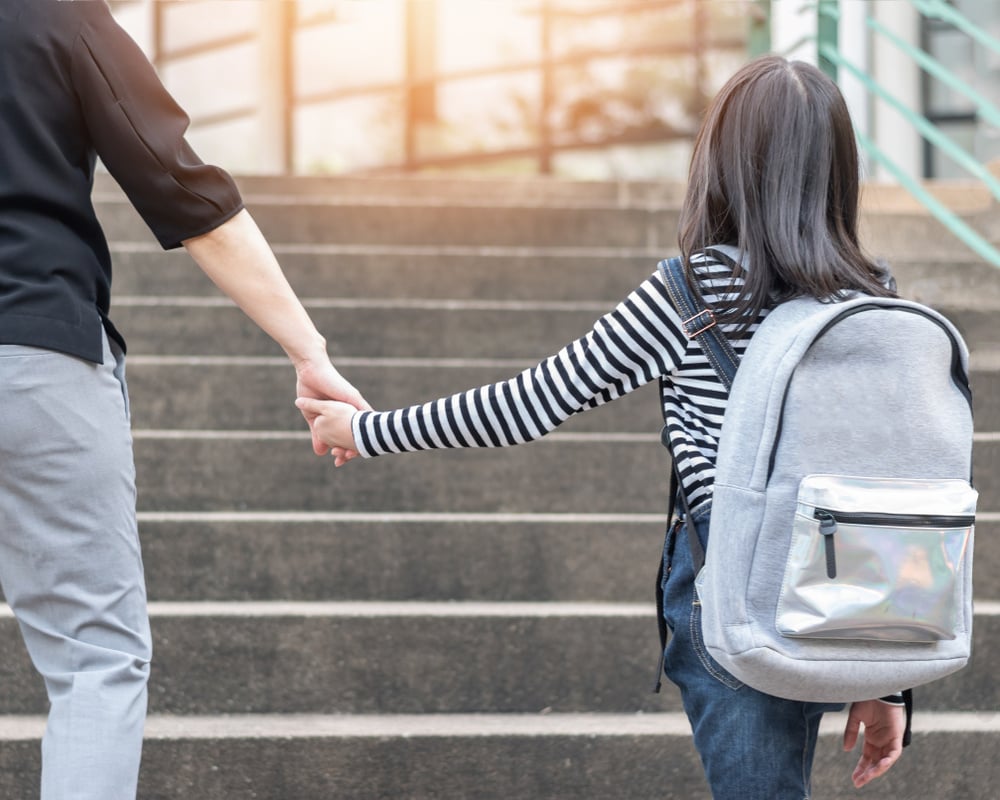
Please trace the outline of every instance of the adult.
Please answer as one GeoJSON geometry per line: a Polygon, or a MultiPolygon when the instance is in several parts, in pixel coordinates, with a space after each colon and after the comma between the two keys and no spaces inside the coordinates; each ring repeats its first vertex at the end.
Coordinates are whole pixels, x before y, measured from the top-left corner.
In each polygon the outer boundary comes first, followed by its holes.
{"type": "MultiPolygon", "coordinates": [[[[126,800],[135,796],[145,715],[151,645],[135,509],[135,482],[124,366],[125,341],[109,319],[111,268],[109,250],[91,201],[96,155],[100,157],[164,248],[185,247],[208,276],[284,349],[296,369],[298,393],[364,405],[362,397],[330,364],[325,342],[292,291],[227,172],[203,163],[183,139],[189,119],[165,90],[141,50],[115,22],[105,2],[59,2],[55,0],[0,0],[0,503],[0,583],[19,624],[33,663],[44,678],[51,706],[42,746],[41,800],[126,800]]],[[[325,446],[314,436],[314,450],[322,455],[325,446]]]]}

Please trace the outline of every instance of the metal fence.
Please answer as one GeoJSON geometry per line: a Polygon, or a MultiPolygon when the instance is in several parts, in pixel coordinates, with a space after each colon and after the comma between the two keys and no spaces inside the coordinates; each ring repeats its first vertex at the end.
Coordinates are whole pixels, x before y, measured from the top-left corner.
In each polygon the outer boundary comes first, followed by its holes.
{"type": "MultiPolygon", "coordinates": [[[[338,23],[343,2],[305,3],[294,0],[264,0],[260,29],[240,31],[190,45],[174,46],[165,32],[173,1],[161,0],[152,4],[152,60],[161,70],[211,52],[258,42],[274,68],[267,87],[263,87],[270,125],[269,146],[286,173],[297,171],[297,118],[304,109],[336,104],[356,97],[401,99],[397,131],[401,157],[365,169],[369,172],[408,172],[520,159],[532,159],[539,174],[551,174],[555,157],[564,152],[691,139],[702,107],[714,91],[713,66],[722,52],[743,59],[754,24],[759,30],[761,18],[753,13],[754,3],[710,0],[511,0],[518,13],[537,19],[537,57],[472,69],[440,71],[435,68],[435,15],[440,0],[404,0],[398,4],[405,45],[404,72],[400,80],[305,91],[296,64],[296,48],[301,36],[309,30],[338,23]],[[621,125],[596,135],[585,135],[566,122],[587,114],[599,115],[603,109],[580,103],[568,110],[563,78],[567,73],[612,60],[636,64],[659,60],[684,63],[686,119],[668,119],[654,114],[636,124],[621,125]],[[500,78],[504,76],[529,76],[538,85],[538,103],[524,122],[531,140],[521,145],[429,152],[421,144],[420,129],[435,124],[437,97],[450,86],[483,78],[500,78]],[[556,47],[562,33],[580,23],[631,20],[636,29],[654,19],[676,21],[665,36],[619,42],[603,48],[556,47]]],[[[200,130],[253,117],[262,118],[259,106],[249,104],[194,116],[192,127],[200,130]]]]}

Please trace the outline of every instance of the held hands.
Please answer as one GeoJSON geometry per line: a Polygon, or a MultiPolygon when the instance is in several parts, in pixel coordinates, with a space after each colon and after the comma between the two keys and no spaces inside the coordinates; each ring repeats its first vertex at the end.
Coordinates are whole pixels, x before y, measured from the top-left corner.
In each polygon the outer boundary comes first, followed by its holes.
{"type": "Polygon", "coordinates": [[[348,403],[338,401],[322,400],[301,396],[296,401],[296,405],[310,423],[314,441],[318,439],[321,443],[323,451],[313,446],[317,453],[323,455],[329,448],[338,468],[358,455],[352,428],[352,418],[357,409],[348,403]]]}
{"type": "MultiPolygon", "coordinates": [[[[301,400],[313,400],[318,401],[323,398],[334,398],[347,404],[352,409],[370,410],[371,407],[357,389],[351,384],[333,367],[328,358],[299,362],[296,366],[297,381],[296,386],[297,397],[301,400]]],[[[315,427],[320,413],[319,405],[315,411],[310,410],[296,402],[310,427],[314,452],[321,457],[329,451],[331,443],[324,440],[315,427]]],[[[358,453],[354,452],[347,459],[353,458],[358,453]]],[[[352,438],[351,450],[354,450],[352,438]]]]}
{"type": "Polygon", "coordinates": [[[905,710],[903,706],[892,705],[875,700],[852,703],[844,735],[844,751],[853,750],[858,738],[860,725],[864,725],[862,753],[852,775],[853,783],[858,789],[886,773],[900,757],[905,726],[905,710]]]}

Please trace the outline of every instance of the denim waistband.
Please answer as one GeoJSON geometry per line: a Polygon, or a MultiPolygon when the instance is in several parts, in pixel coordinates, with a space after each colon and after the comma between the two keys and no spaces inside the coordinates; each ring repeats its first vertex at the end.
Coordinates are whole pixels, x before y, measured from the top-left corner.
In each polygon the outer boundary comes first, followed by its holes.
{"type": "Polygon", "coordinates": [[[696,523],[710,516],[712,504],[712,498],[710,497],[697,504],[690,512],[691,521],[696,523]]]}

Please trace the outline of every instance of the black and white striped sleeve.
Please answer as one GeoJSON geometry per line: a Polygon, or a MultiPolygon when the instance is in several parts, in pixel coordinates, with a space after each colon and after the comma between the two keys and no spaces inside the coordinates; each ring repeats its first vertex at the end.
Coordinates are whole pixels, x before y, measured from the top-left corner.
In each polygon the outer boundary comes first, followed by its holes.
{"type": "Polygon", "coordinates": [[[537,365],[508,380],[395,411],[355,413],[352,421],[355,440],[363,457],[438,448],[473,447],[501,447],[530,442],[547,434],[575,413],[598,407],[674,370],[680,364],[688,343],[658,272],[645,281],[586,334],[537,365]]]}

